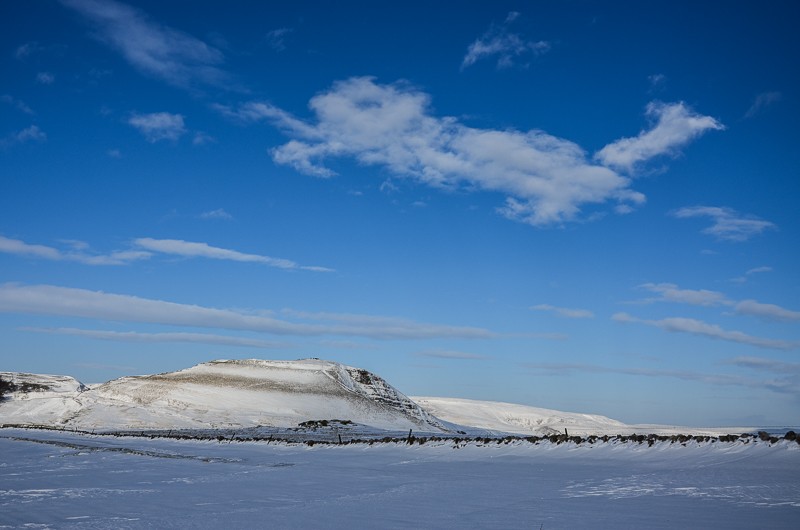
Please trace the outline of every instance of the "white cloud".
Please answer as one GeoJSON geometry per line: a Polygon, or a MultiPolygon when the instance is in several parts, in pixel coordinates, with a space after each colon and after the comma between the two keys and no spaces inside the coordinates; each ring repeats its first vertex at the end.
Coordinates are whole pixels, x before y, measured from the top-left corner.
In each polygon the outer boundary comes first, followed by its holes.
{"type": "Polygon", "coordinates": [[[652,102],[647,105],[646,113],[655,123],[651,129],[641,132],[637,137],[623,138],[605,146],[594,157],[605,165],[633,172],[636,165],[654,157],[664,155],[674,155],[678,149],[709,130],[723,130],[724,126],[712,117],[700,115],[691,110],[682,102],[669,104],[658,102],[652,102]]]}
{"type": "MultiPolygon", "coordinates": [[[[254,262],[289,270],[305,270],[315,272],[334,272],[334,270],[326,267],[300,265],[290,260],[245,253],[211,246],[206,243],[190,242],[181,240],[169,239],[137,238],[132,243],[134,248],[112,252],[107,254],[92,253],[89,245],[83,242],[68,240],[61,240],[71,249],[63,250],[47,246],[27,243],[23,241],[0,236],[0,252],[21,256],[25,256],[54,261],[66,261],[77,262],[89,265],[124,265],[136,261],[150,258],[156,253],[186,257],[197,257],[244,262],[254,262]]],[[[216,218],[225,219],[231,217],[221,209],[203,214],[207,218],[216,218]]]]}
{"type": "Polygon", "coordinates": [[[647,283],[639,286],[639,287],[661,295],[661,298],[648,299],[647,302],[656,301],[663,301],[681,303],[706,307],[733,304],[723,294],[715,291],[703,290],[680,289],[677,285],[669,283],[647,283]]]}
{"type": "Polygon", "coordinates": [[[770,320],[790,322],[800,322],[800,312],[786,309],[777,305],[761,303],[754,300],[743,300],[735,305],[734,310],[737,314],[755,316],[770,320]]]}
{"type": "Polygon", "coordinates": [[[166,239],[139,238],[134,240],[134,245],[149,251],[186,257],[197,257],[244,262],[256,262],[283,269],[297,269],[321,272],[330,272],[333,270],[322,267],[310,266],[302,266],[291,260],[259,255],[243,253],[238,251],[214,247],[202,242],[190,242],[182,240],[166,239]]]}
{"type": "Polygon", "coordinates": [[[721,240],[736,241],[744,241],[769,229],[777,229],[776,224],[752,216],[745,216],[730,208],[723,207],[695,206],[681,208],[671,214],[678,218],[710,217],[713,222],[712,226],[703,229],[702,233],[711,235],[721,240]]]}
{"type": "Polygon", "coordinates": [[[648,76],[648,80],[651,86],[651,90],[656,88],[661,87],[666,83],[667,77],[663,74],[653,74],[648,76]]]}
{"type": "Polygon", "coordinates": [[[768,92],[764,92],[757,95],[753,103],[745,114],[745,118],[749,118],[753,117],[769,106],[781,100],[783,95],[777,91],[770,91],[768,92]]]}
{"type": "Polygon", "coordinates": [[[426,350],[422,351],[416,352],[413,354],[417,356],[445,359],[470,360],[478,360],[487,359],[488,357],[481,355],[457,351],[451,350],[426,350]]]}
{"type": "Polygon", "coordinates": [[[78,336],[96,339],[120,342],[147,343],[196,343],[228,346],[266,348],[287,348],[288,344],[255,339],[211,334],[179,332],[145,333],[129,331],[125,332],[81,329],[75,328],[20,328],[24,331],[58,335],[78,336]]]}
{"type": "Polygon", "coordinates": [[[42,141],[46,140],[46,135],[39,127],[35,125],[31,125],[15,134],[14,139],[20,143],[30,141],[42,141]]]}
{"type": "Polygon", "coordinates": [[[756,267],[748,270],[748,271],[744,274],[749,275],[760,273],[772,272],[772,267],[766,266],[759,266],[761,267],[756,267]]]}
{"type": "Polygon", "coordinates": [[[11,105],[20,111],[27,114],[32,115],[34,114],[34,111],[26,104],[22,101],[8,94],[0,95],[0,102],[2,102],[11,105]]]}
{"type": "Polygon", "coordinates": [[[34,141],[42,142],[47,139],[47,135],[36,125],[32,125],[17,132],[10,134],[3,138],[0,138],[0,147],[6,148],[18,144],[34,141]]]}
{"type": "Polygon", "coordinates": [[[525,55],[540,55],[549,51],[551,47],[550,43],[545,41],[532,41],[526,40],[518,34],[509,32],[508,25],[514,21],[521,15],[517,12],[510,12],[501,26],[493,25],[484,35],[470,44],[460,66],[462,70],[482,59],[497,56],[497,68],[507,68],[513,66],[516,60],[525,55]]]}
{"type": "Polygon", "coordinates": [[[207,211],[200,214],[200,218],[205,219],[211,219],[232,220],[233,216],[221,208],[215,210],[207,211]]]}
{"type": "Polygon", "coordinates": [[[220,51],[185,33],[153,21],[141,10],[113,0],[60,0],[62,4],[78,12],[90,22],[95,29],[94,36],[121,53],[126,60],[137,69],[179,87],[188,88],[200,83],[223,86],[229,81],[229,75],[218,66],[225,60],[220,51]]]}
{"type": "Polygon", "coordinates": [[[149,252],[133,250],[118,251],[107,254],[91,254],[87,252],[88,247],[72,245],[73,249],[68,251],[64,251],[48,246],[26,243],[20,240],[0,236],[0,252],[21,256],[26,256],[55,261],[66,261],[77,262],[89,265],[123,265],[135,261],[149,258],[153,254],[149,252]]]}
{"type": "MultiPolygon", "coordinates": [[[[737,375],[716,373],[712,374],[685,370],[672,370],[645,368],[623,368],[611,367],[588,364],[546,363],[525,363],[524,366],[549,375],[572,375],[578,373],[601,373],[618,374],[642,377],[663,377],[719,385],[731,385],[770,390],[776,392],[786,393],[800,396],[799,386],[800,378],[800,364],[783,363],[789,370],[785,373],[786,377],[778,377],[767,380],[757,379],[737,375]]],[[[761,369],[765,371],[775,371],[779,363],[772,363],[766,360],[759,368],[758,358],[746,357],[740,357],[724,364],[761,369]]]]}
{"type": "Polygon", "coordinates": [[[62,254],[56,249],[41,245],[32,245],[20,240],[12,239],[0,236],[0,252],[17,255],[28,256],[52,260],[57,260],[62,259],[62,254]]]}
{"type": "Polygon", "coordinates": [[[107,155],[112,158],[118,159],[122,157],[122,153],[119,149],[113,148],[115,149],[110,149],[107,151],[107,155]]]}
{"type": "MultiPolygon", "coordinates": [[[[342,320],[345,324],[327,324],[323,325],[292,322],[258,314],[247,313],[226,309],[218,309],[95,291],[46,285],[27,286],[14,284],[0,285],[0,312],[57,315],[111,321],[133,322],[218,329],[242,330],[281,335],[312,336],[332,335],[387,339],[478,338],[491,338],[497,335],[488,330],[480,328],[440,325],[408,321],[402,326],[392,325],[393,319],[386,319],[387,324],[379,324],[383,317],[364,317],[360,319],[355,315],[348,315],[342,320]]],[[[337,321],[333,313],[331,320],[337,321]]]]}
{"type": "Polygon", "coordinates": [[[149,142],[153,143],[162,140],[177,141],[186,131],[184,124],[184,117],[179,114],[173,114],[165,112],[157,112],[159,113],[141,114],[134,113],[128,120],[128,123],[142,133],[149,142]]]}
{"type": "Polygon", "coordinates": [[[210,135],[201,131],[196,131],[192,140],[193,145],[197,145],[197,146],[210,144],[216,142],[216,139],[210,135]]]}
{"type": "Polygon", "coordinates": [[[39,72],[36,77],[36,81],[41,84],[48,85],[55,83],[55,77],[52,73],[48,72],[39,72]]]}
{"type": "Polygon", "coordinates": [[[640,323],[656,327],[665,331],[691,334],[764,348],[788,350],[797,348],[800,344],[786,341],[751,336],[742,332],[725,330],[721,327],[698,320],[689,318],[675,317],[658,320],[650,320],[640,319],[624,313],[617,313],[611,317],[614,321],[626,323],[640,323]]]}
{"type": "Polygon", "coordinates": [[[552,312],[557,315],[563,317],[576,319],[581,318],[594,318],[594,313],[588,310],[582,309],[573,309],[553,306],[548,304],[539,304],[530,308],[533,310],[552,312]]]}
{"type": "Polygon", "coordinates": [[[286,50],[285,38],[294,30],[285,27],[269,31],[266,35],[266,40],[269,46],[278,52],[286,50]]]}
{"type": "Polygon", "coordinates": [[[32,41],[18,46],[15,50],[14,55],[17,60],[24,60],[32,55],[40,52],[44,50],[45,48],[35,41],[32,41]]]}
{"type": "Polygon", "coordinates": [[[505,193],[509,196],[500,212],[507,217],[534,225],[554,224],[573,219],[581,214],[581,206],[609,201],[637,205],[644,202],[644,195],[629,189],[630,180],[605,167],[588,162],[584,151],[577,144],[537,130],[527,131],[477,129],[462,125],[455,118],[431,116],[429,109],[430,99],[428,95],[403,84],[379,85],[372,78],[361,77],[335,83],[332,89],[313,97],[309,104],[316,117],[316,124],[306,123],[266,103],[249,103],[236,110],[218,106],[221,112],[246,121],[270,120],[297,138],[271,151],[276,163],[291,165],[300,172],[323,177],[333,176],[334,172],[320,164],[324,159],[332,157],[354,157],[360,164],[385,166],[396,176],[410,178],[433,187],[450,190],[461,186],[505,193]]]}

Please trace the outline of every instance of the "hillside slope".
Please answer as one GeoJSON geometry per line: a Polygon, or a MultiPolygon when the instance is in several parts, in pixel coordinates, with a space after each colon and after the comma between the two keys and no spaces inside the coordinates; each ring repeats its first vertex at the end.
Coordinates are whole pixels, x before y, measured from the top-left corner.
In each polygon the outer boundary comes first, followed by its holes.
{"type": "Polygon", "coordinates": [[[78,383],[64,386],[63,392],[15,392],[0,405],[0,423],[17,424],[52,424],[78,428],[123,429],[214,428],[263,425],[277,427],[295,427],[302,421],[324,419],[341,419],[389,430],[420,430],[436,432],[447,430],[443,424],[381,378],[367,371],[327,361],[310,359],[295,361],[240,360],[208,362],[180,371],[144,376],[124,377],[87,389],[78,383]]]}
{"type": "Polygon", "coordinates": [[[444,421],[483,429],[524,435],[547,436],[554,434],[587,435],[610,435],[651,434],[668,435],[677,434],[718,435],[753,431],[754,427],[699,428],[695,427],[660,425],[630,425],[601,415],[565,412],[509,403],[452,398],[430,397],[412,397],[413,400],[432,414],[444,421]]]}

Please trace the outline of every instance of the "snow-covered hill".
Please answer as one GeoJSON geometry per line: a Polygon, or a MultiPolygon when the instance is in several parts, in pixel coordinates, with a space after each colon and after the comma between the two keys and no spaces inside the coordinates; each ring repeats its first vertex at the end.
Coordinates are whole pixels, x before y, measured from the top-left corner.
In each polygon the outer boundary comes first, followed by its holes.
{"type": "MultiPolygon", "coordinates": [[[[651,425],[630,425],[599,415],[564,412],[514,404],[451,398],[421,397],[410,399],[378,376],[365,370],[318,359],[294,361],[234,360],[213,361],[175,372],[121,378],[88,388],[71,377],[0,372],[0,379],[12,382],[12,390],[0,403],[0,425],[39,425],[94,430],[223,429],[261,426],[282,429],[296,428],[300,423],[318,420],[345,420],[373,430],[442,433],[468,432],[477,435],[486,431],[541,436],[567,433],[571,435],[660,434],[682,433],[712,435],[747,432],[749,428],[705,429],[651,425]]],[[[354,432],[365,432],[359,426],[354,432]]]]}
{"type": "Polygon", "coordinates": [[[444,421],[488,430],[506,432],[523,435],[546,436],[554,434],[585,435],[676,434],[699,434],[712,436],[753,431],[752,427],[706,428],[660,425],[631,425],[600,415],[566,412],[508,403],[452,398],[428,397],[412,397],[413,400],[432,414],[444,421]]]}
{"type": "Polygon", "coordinates": [[[570,435],[605,434],[614,434],[629,430],[629,426],[604,416],[596,415],[564,412],[508,403],[452,398],[422,397],[411,398],[432,414],[449,422],[491,430],[527,435],[547,436],[553,434],[564,434],[566,429],[570,435]]]}
{"type": "MultiPolygon", "coordinates": [[[[219,428],[262,425],[289,428],[309,420],[334,419],[348,420],[380,429],[440,432],[447,430],[443,424],[381,378],[367,371],[327,361],[309,359],[296,361],[241,360],[208,362],[181,371],[144,376],[124,377],[87,389],[75,381],[74,385],[62,382],[58,392],[15,392],[0,404],[0,423],[60,425],[85,429],[130,429],[219,428]]],[[[36,376],[28,374],[29,380],[36,384],[54,381],[53,376],[36,376]]],[[[18,378],[21,374],[7,374],[18,378]]]]}

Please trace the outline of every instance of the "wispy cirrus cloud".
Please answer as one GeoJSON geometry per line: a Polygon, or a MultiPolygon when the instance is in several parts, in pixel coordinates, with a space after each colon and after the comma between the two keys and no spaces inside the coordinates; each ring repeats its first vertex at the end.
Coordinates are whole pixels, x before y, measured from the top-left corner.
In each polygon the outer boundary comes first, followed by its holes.
{"type": "Polygon", "coordinates": [[[0,147],[6,148],[18,144],[20,144],[35,141],[41,142],[46,141],[47,136],[37,125],[33,125],[10,134],[0,139],[0,147]]]}
{"type": "Polygon", "coordinates": [[[652,368],[615,367],[578,363],[523,363],[525,367],[550,376],[557,375],[565,376],[585,373],[600,374],[617,374],[641,377],[670,378],[707,384],[737,386],[760,389],[765,389],[775,392],[793,395],[800,397],[800,363],[782,363],[764,359],[749,357],[738,357],[723,363],[761,371],[774,372],[777,376],[767,379],[731,374],[697,372],[689,370],[676,370],[652,368]]]}
{"type": "Polygon", "coordinates": [[[106,254],[98,254],[89,252],[88,245],[82,244],[77,245],[71,244],[71,249],[60,249],[44,245],[34,244],[29,244],[21,240],[0,236],[0,252],[21,256],[56,261],[65,261],[82,263],[88,265],[123,265],[136,261],[150,258],[152,253],[138,250],[127,250],[117,251],[106,254]]]}
{"type": "Polygon", "coordinates": [[[390,323],[377,325],[375,320],[386,317],[363,316],[359,321],[356,315],[347,315],[345,319],[337,321],[334,314],[329,318],[335,323],[317,324],[277,319],[264,315],[263,311],[256,314],[228,309],[221,309],[143,298],[127,295],[48,285],[34,285],[0,284],[0,312],[54,315],[108,321],[133,322],[166,325],[247,331],[279,335],[304,336],[346,336],[382,339],[493,338],[497,334],[482,328],[441,325],[412,321],[400,326],[390,323]]]}
{"type": "Polygon", "coordinates": [[[766,266],[761,266],[759,267],[751,268],[745,272],[743,276],[733,278],[729,281],[736,283],[744,283],[748,281],[749,277],[755,274],[767,273],[773,271],[772,267],[766,266]]]}
{"type": "Polygon", "coordinates": [[[291,260],[241,252],[209,245],[207,243],[170,239],[139,238],[132,241],[130,248],[105,254],[93,252],[88,244],[80,241],[62,240],[68,247],[64,249],[38,244],[29,244],[24,241],[0,236],[0,252],[19,256],[58,261],[68,261],[82,263],[88,265],[125,265],[140,260],[149,259],[158,254],[178,256],[189,258],[203,258],[243,262],[259,263],[286,270],[303,270],[315,272],[334,272],[334,270],[326,267],[301,265],[291,260]]]}
{"type": "Polygon", "coordinates": [[[149,142],[154,143],[161,140],[176,141],[186,132],[183,115],[178,114],[174,114],[166,112],[159,112],[155,113],[141,114],[135,113],[127,120],[128,124],[137,129],[145,138],[149,142]]]}
{"type": "Polygon", "coordinates": [[[118,331],[96,330],[73,328],[39,328],[25,327],[20,330],[30,332],[57,335],[77,336],[95,339],[119,342],[146,343],[195,343],[225,346],[262,348],[288,348],[289,344],[250,338],[200,333],[175,332],[148,333],[129,331],[122,332],[118,331]]]}
{"type": "Polygon", "coordinates": [[[676,284],[668,283],[646,283],[639,286],[641,288],[659,294],[659,298],[649,298],[642,302],[657,302],[662,301],[709,307],[724,305],[731,305],[734,303],[727,299],[724,294],[715,291],[705,290],[681,289],[676,284]]]}
{"type": "Polygon", "coordinates": [[[141,72],[182,88],[191,88],[201,84],[225,87],[232,77],[220,67],[225,60],[221,51],[190,35],[152,20],[140,9],[112,0],[60,0],[62,4],[80,14],[94,29],[93,36],[118,52],[133,66],[141,72]]]}
{"type": "Polygon", "coordinates": [[[739,242],[745,241],[767,230],[778,229],[774,223],[752,216],[741,214],[733,209],[725,207],[699,206],[681,208],[671,213],[675,217],[681,219],[699,217],[709,217],[713,223],[710,227],[703,229],[702,233],[714,236],[720,240],[739,242]]]}
{"type": "Polygon", "coordinates": [[[45,50],[45,48],[35,41],[31,41],[23,44],[17,47],[14,52],[14,55],[17,60],[23,61],[29,58],[29,57],[45,50]]]}
{"type": "MultiPolygon", "coordinates": [[[[324,165],[325,159],[351,157],[363,165],[384,166],[396,177],[407,178],[435,188],[480,190],[504,193],[508,197],[498,212],[510,219],[538,226],[559,224],[580,218],[583,209],[614,201],[617,213],[626,213],[645,202],[644,195],[631,189],[631,179],[606,166],[588,161],[586,152],[577,144],[538,130],[527,131],[482,129],[465,126],[454,117],[436,117],[430,111],[430,96],[404,83],[378,84],[372,77],[358,77],[334,83],[331,89],[313,97],[308,104],[317,119],[313,122],[304,121],[269,103],[253,101],[235,107],[216,105],[218,112],[242,122],[268,121],[280,128],[293,139],[271,151],[273,160],[307,174],[327,178],[336,173],[324,165]]],[[[680,141],[664,141],[640,153],[639,160],[668,152],[692,139],[684,136],[680,141]]],[[[689,120],[706,118],[692,113],[689,120]]]]}
{"type": "Polygon", "coordinates": [[[488,359],[487,356],[452,350],[424,350],[413,353],[416,356],[443,359],[460,360],[481,360],[488,359]]]}
{"type": "Polygon", "coordinates": [[[548,311],[562,317],[575,319],[590,318],[594,318],[594,313],[588,310],[559,307],[546,304],[539,304],[531,307],[530,309],[540,311],[548,311]]]}
{"type": "Polygon", "coordinates": [[[777,305],[771,304],[761,303],[755,300],[744,300],[739,302],[735,305],[734,310],[737,314],[754,316],[769,320],[787,322],[800,322],[800,311],[789,310],[777,305]]]}
{"type": "Polygon", "coordinates": [[[37,83],[45,85],[52,85],[55,81],[55,77],[53,73],[47,72],[39,72],[36,77],[37,83]]]}
{"type": "Polygon", "coordinates": [[[462,70],[474,64],[480,60],[493,57],[497,58],[497,68],[500,69],[514,66],[515,62],[526,56],[539,56],[551,50],[551,43],[541,40],[537,41],[527,40],[517,33],[512,33],[509,29],[511,24],[521,15],[517,12],[510,12],[502,25],[493,24],[483,35],[468,46],[467,52],[462,61],[461,68],[462,70]]]}
{"type": "Polygon", "coordinates": [[[752,118],[761,112],[766,108],[782,100],[783,97],[780,91],[769,91],[758,94],[745,114],[744,118],[752,118]]]}
{"type": "Polygon", "coordinates": [[[233,220],[233,216],[220,207],[219,209],[207,211],[200,214],[200,219],[208,219],[229,220],[233,220]]]}
{"type": "Polygon", "coordinates": [[[138,238],[132,242],[135,246],[151,252],[167,254],[185,257],[198,257],[223,260],[260,263],[274,267],[289,270],[293,269],[306,270],[317,272],[332,272],[333,269],[316,266],[303,266],[291,260],[241,252],[212,246],[202,242],[195,242],[173,239],[138,238]]]}
{"type": "Polygon", "coordinates": [[[648,81],[650,84],[650,92],[655,91],[663,88],[667,81],[667,76],[658,72],[657,74],[652,74],[647,77],[648,81]]]}
{"type": "Polygon", "coordinates": [[[286,48],[286,39],[294,30],[290,28],[282,27],[267,32],[265,39],[268,45],[274,50],[278,52],[283,52],[286,48]]]}
{"type": "Polygon", "coordinates": [[[2,94],[0,97],[0,102],[7,104],[12,106],[23,113],[31,115],[35,114],[33,110],[24,102],[8,94],[2,94]]]}
{"type": "Polygon", "coordinates": [[[659,328],[668,332],[685,333],[764,348],[786,350],[798,348],[800,344],[793,342],[752,336],[739,331],[726,330],[716,325],[690,318],[674,317],[657,320],[649,320],[637,318],[625,313],[617,313],[612,316],[614,321],[625,323],[640,323],[659,328]]]}
{"type": "Polygon", "coordinates": [[[636,137],[623,138],[605,146],[595,154],[595,158],[607,166],[621,169],[629,172],[634,170],[637,165],[654,157],[665,155],[673,155],[682,147],[709,130],[724,130],[724,126],[714,118],[696,113],[682,102],[674,103],[650,102],[646,108],[646,115],[655,123],[650,129],[641,131],[636,137]]]}

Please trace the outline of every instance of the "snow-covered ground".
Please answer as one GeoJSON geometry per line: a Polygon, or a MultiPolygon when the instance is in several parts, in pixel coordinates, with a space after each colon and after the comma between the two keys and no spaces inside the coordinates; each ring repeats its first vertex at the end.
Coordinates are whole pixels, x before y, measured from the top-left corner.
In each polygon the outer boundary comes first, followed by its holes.
{"type": "Polygon", "coordinates": [[[595,528],[787,528],[796,526],[800,513],[800,489],[796,486],[800,464],[800,445],[784,441],[772,444],[756,440],[697,444],[586,444],[472,443],[454,449],[453,441],[421,445],[390,444],[330,446],[281,445],[262,443],[228,443],[86,436],[60,432],[0,428],[0,528],[512,528],[554,529],[595,528]]]}

